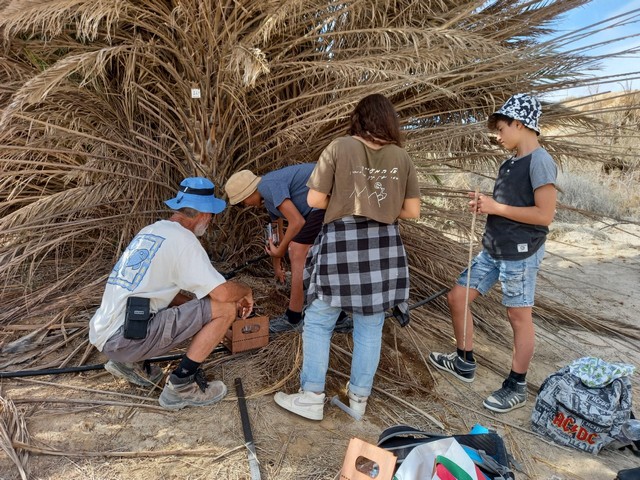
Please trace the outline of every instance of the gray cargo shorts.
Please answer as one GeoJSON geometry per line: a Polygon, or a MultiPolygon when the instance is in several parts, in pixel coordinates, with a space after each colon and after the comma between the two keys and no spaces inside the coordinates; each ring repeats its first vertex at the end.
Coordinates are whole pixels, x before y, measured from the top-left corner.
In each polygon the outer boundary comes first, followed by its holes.
{"type": "Polygon", "coordinates": [[[199,300],[192,300],[176,307],[169,307],[158,312],[150,319],[147,329],[147,336],[143,339],[126,339],[123,335],[123,326],[110,337],[104,346],[102,351],[109,359],[119,362],[137,362],[164,354],[185,341],[190,339],[212,320],[211,304],[210,298],[207,296],[199,300]]]}

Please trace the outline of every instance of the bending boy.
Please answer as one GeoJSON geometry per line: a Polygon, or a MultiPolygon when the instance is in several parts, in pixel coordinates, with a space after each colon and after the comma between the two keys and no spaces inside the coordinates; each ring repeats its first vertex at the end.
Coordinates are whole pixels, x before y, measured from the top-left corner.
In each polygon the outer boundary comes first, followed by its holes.
{"type": "Polygon", "coordinates": [[[485,295],[499,279],[502,289],[502,302],[507,308],[507,315],[513,331],[514,343],[511,371],[501,388],[491,394],[482,404],[488,409],[502,413],[524,406],[526,402],[526,376],[534,351],[535,338],[532,314],[537,273],[544,254],[544,243],[555,212],[557,195],[555,186],[557,171],[554,161],[538,142],[541,105],[537,99],[526,94],[513,95],[497,112],[489,116],[488,127],[497,132],[497,140],[506,149],[515,153],[499,167],[492,196],[469,194],[472,199],[469,203],[471,210],[488,215],[482,243],[483,251],[471,262],[469,304],[465,304],[467,277],[467,270],[462,272],[447,298],[451,313],[457,350],[451,354],[431,353],[428,357],[434,366],[453,375],[461,381],[470,382],[474,381],[477,365],[473,355],[473,323],[469,305],[480,295],[485,295]],[[466,343],[464,337],[465,309],[467,312],[466,343]]]}
{"type": "Polygon", "coordinates": [[[325,211],[313,208],[307,204],[307,196],[309,189],[306,184],[315,166],[314,162],[285,167],[268,173],[260,177],[248,170],[242,170],[233,174],[224,185],[231,205],[242,204],[243,206],[256,207],[264,205],[271,219],[278,222],[278,227],[280,242],[276,246],[271,239],[266,249],[272,259],[276,279],[282,283],[285,279],[280,259],[288,252],[291,265],[291,290],[288,308],[285,313],[270,321],[270,332],[279,332],[297,328],[301,321],[304,303],[303,288],[303,271],[307,254],[321,229],[325,211]],[[283,228],[283,219],[287,219],[287,229],[283,228]]]}

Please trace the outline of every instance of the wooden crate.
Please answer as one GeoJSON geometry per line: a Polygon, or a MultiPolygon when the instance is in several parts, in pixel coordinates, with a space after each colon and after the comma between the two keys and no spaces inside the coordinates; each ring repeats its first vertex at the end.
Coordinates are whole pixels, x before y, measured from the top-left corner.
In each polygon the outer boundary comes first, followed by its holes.
{"type": "Polygon", "coordinates": [[[380,480],[392,480],[396,463],[396,456],[392,453],[388,451],[357,438],[351,438],[340,474],[340,480],[363,480],[373,478],[380,480]]]}
{"type": "Polygon", "coordinates": [[[269,318],[266,316],[257,316],[244,319],[238,318],[226,333],[223,339],[223,343],[233,354],[266,346],[269,340],[269,318]]]}

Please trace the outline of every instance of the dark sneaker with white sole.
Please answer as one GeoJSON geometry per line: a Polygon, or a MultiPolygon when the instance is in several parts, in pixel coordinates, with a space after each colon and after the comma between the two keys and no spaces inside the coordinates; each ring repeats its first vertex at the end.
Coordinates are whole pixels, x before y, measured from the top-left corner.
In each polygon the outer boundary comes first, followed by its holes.
{"type": "MultiPolygon", "coordinates": [[[[301,332],[303,327],[303,320],[296,324],[289,322],[287,314],[283,314],[270,320],[269,325],[269,333],[281,333],[289,331],[301,332]]],[[[347,313],[342,310],[334,328],[334,332],[339,333],[349,333],[353,331],[353,318],[347,313]]]]}
{"type": "Polygon", "coordinates": [[[522,407],[526,404],[527,394],[527,386],[526,382],[518,382],[511,378],[507,378],[503,383],[501,388],[490,395],[483,403],[484,407],[495,412],[501,413],[505,413],[518,408],[522,407]]]}
{"type": "Polygon", "coordinates": [[[475,373],[477,366],[476,362],[468,362],[464,360],[455,352],[448,354],[433,352],[429,354],[429,361],[437,368],[450,373],[463,382],[470,383],[474,381],[475,377],[475,373]]]}
{"type": "Polygon", "coordinates": [[[104,366],[104,369],[116,377],[124,379],[134,384],[144,387],[150,387],[158,384],[161,380],[164,374],[163,370],[159,367],[155,365],[149,365],[145,366],[143,362],[131,363],[109,360],[104,366]]]}
{"type": "Polygon", "coordinates": [[[325,395],[324,393],[318,394],[312,392],[300,390],[297,394],[286,394],[282,392],[277,392],[274,397],[274,401],[283,408],[302,417],[312,420],[323,420],[323,414],[325,395]]]}
{"type": "Polygon", "coordinates": [[[289,331],[301,331],[303,323],[302,320],[297,324],[291,323],[288,319],[286,313],[277,317],[270,319],[269,326],[269,333],[281,333],[289,331]]]}
{"type": "Polygon", "coordinates": [[[350,314],[344,311],[341,311],[334,328],[334,332],[339,333],[349,333],[353,331],[353,319],[350,314]]]}
{"type": "Polygon", "coordinates": [[[227,392],[227,387],[222,381],[207,381],[202,370],[198,369],[195,374],[187,377],[181,378],[173,374],[170,375],[159,398],[159,404],[164,408],[172,410],[177,410],[189,406],[206,406],[217,402],[223,399],[227,392]]]}

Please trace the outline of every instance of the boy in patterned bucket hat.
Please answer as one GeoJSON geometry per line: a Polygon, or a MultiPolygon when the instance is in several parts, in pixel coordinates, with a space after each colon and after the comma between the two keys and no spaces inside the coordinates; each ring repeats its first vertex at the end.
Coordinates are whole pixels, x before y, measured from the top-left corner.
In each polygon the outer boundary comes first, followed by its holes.
{"type": "Polygon", "coordinates": [[[458,350],[449,354],[432,352],[429,356],[431,363],[438,368],[452,374],[461,381],[470,382],[474,380],[477,366],[473,353],[473,322],[469,306],[478,296],[487,294],[499,279],[502,289],[502,303],[507,307],[507,315],[513,331],[514,341],[511,371],[501,388],[491,394],[483,403],[486,408],[499,413],[507,412],[526,405],[526,374],[533,355],[535,338],[532,317],[536,278],[544,252],[544,242],[555,213],[557,168],[552,158],[540,145],[538,141],[541,106],[537,99],[527,94],[515,94],[487,120],[489,128],[497,133],[497,139],[501,146],[514,153],[499,168],[492,195],[470,193],[470,209],[478,213],[487,214],[486,226],[482,242],[484,250],[471,262],[470,271],[464,270],[447,296],[458,350]],[[469,289],[467,298],[467,280],[469,289]]]}

